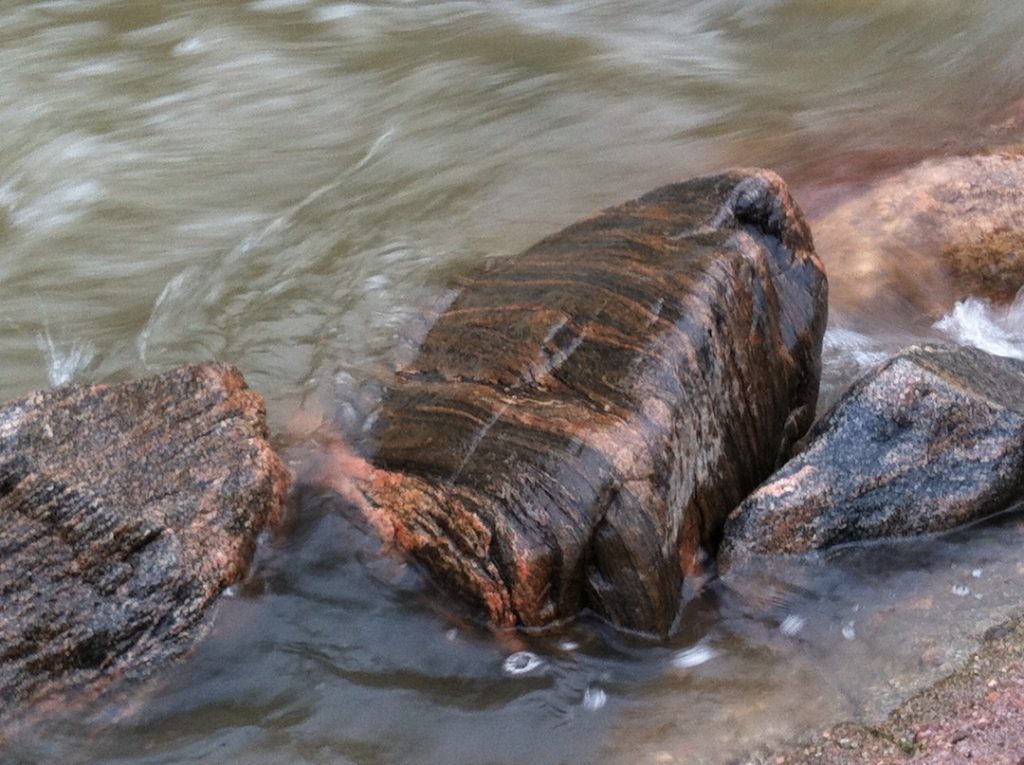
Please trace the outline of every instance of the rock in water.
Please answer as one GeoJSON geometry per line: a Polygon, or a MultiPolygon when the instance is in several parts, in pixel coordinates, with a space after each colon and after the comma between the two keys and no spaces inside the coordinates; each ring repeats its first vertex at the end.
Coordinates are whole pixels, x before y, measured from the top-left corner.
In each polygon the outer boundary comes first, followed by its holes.
{"type": "Polygon", "coordinates": [[[966,347],[924,346],[903,351],[857,382],[813,428],[806,448],[747,499],[728,520],[719,563],[724,568],[757,554],[794,554],[845,543],[942,531],[1004,510],[1024,495],[1024,363],[966,347]]]}
{"type": "Polygon", "coordinates": [[[815,407],[827,297],[826,281],[807,227],[780,178],[768,171],[736,172],[671,185],[582,221],[494,267],[470,283],[430,330],[416,359],[390,380],[371,438],[373,468],[358,469],[348,460],[348,491],[384,537],[423,563],[442,584],[482,607],[496,625],[544,626],[569,618],[586,606],[624,628],[662,634],[669,632],[678,611],[682,575],[701,553],[716,549],[726,514],[772,470],[810,423],[815,407]]]}
{"type": "Polygon", "coordinates": [[[973,295],[1008,302],[1024,284],[1024,155],[1008,153],[932,159],[884,178],[814,222],[815,239],[828,264],[834,305],[857,316],[924,315],[933,320],[952,309],[954,302],[973,295]]]}
{"type": "Polygon", "coordinates": [[[288,481],[286,469],[267,443],[263,398],[248,389],[239,371],[227,365],[208,364],[180,368],[150,379],[116,385],[67,386],[35,394],[0,409],[0,705],[0,722],[22,717],[49,703],[58,704],[68,692],[99,690],[117,676],[140,676],[186,649],[202,633],[204,613],[217,595],[246,572],[259,530],[279,516],[288,481]]]}

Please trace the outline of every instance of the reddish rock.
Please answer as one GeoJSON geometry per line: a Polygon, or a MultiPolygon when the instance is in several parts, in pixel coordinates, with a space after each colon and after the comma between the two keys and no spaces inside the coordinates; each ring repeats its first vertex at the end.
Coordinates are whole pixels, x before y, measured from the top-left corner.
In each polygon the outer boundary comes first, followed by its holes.
{"type": "Polygon", "coordinates": [[[806,225],[780,178],[767,171],[735,172],[668,186],[583,221],[500,263],[470,283],[430,330],[416,359],[390,379],[376,425],[363,446],[373,465],[345,455],[331,482],[362,509],[385,538],[423,563],[443,585],[477,605],[498,625],[539,627],[561,621],[588,607],[622,628],[665,634],[676,620],[683,572],[717,547],[726,514],[769,473],[811,422],[817,395],[822,334],[826,318],[826,282],[806,225]]]}
{"type": "Polygon", "coordinates": [[[742,503],[727,521],[719,562],[723,569],[753,555],[802,553],[844,543],[942,531],[1002,511],[1024,495],[1024,363],[965,347],[923,346],[904,351],[858,381],[812,429],[806,448],[742,503]]]}
{"type": "Polygon", "coordinates": [[[209,364],[179,368],[154,378],[116,385],[68,386],[38,393],[0,408],[0,639],[0,724],[27,718],[78,693],[99,691],[117,677],[141,676],[187,649],[203,631],[208,608],[222,590],[245,574],[260,530],[279,516],[288,480],[286,469],[267,443],[263,401],[231,366],[209,364]]]}
{"type": "Polygon", "coordinates": [[[829,270],[834,304],[842,311],[867,317],[884,309],[886,313],[924,314],[934,319],[950,310],[955,301],[972,295],[1002,301],[1010,300],[1024,284],[1024,156],[1012,153],[931,159],[883,178],[814,221],[815,240],[829,270]]]}
{"type": "Polygon", "coordinates": [[[753,762],[788,765],[961,765],[968,762],[989,765],[1021,765],[1024,760],[1024,620],[1018,617],[987,634],[981,648],[961,667],[946,678],[912,697],[879,725],[866,726],[846,723],[800,743],[776,750],[754,753],[749,759],[753,762]]]}

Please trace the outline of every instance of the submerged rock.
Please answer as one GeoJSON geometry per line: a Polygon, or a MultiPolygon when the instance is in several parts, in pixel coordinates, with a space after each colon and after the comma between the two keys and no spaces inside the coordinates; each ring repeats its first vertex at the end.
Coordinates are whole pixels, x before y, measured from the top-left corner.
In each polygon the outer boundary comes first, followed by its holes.
{"type": "Polygon", "coordinates": [[[9,722],[61,703],[69,693],[100,690],[118,676],[141,676],[185,650],[202,633],[208,606],[225,587],[245,575],[259,531],[279,516],[288,480],[286,469],[267,443],[263,398],[247,388],[239,371],[227,365],[208,364],[180,368],[156,377],[117,385],[67,386],[35,394],[0,408],[0,722],[9,722]]]}
{"type": "Polygon", "coordinates": [[[933,320],[951,309],[955,301],[974,296],[1008,302],[1024,284],[1024,155],[1008,153],[932,159],[884,178],[814,222],[815,240],[828,266],[834,302],[842,310],[868,317],[883,308],[896,313],[923,314],[933,320]]]}
{"type": "Polygon", "coordinates": [[[663,634],[671,629],[679,604],[682,575],[703,553],[716,549],[726,514],[772,470],[810,423],[816,404],[827,286],[805,222],[779,177],[767,171],[735,172],[668,186],[582,221],[501,263],[470,283],[428,333],[417,358],[391,379],[368,444],[373,466],[346,457],[331,480],[389,540],[424,564],[442,584],[481,607],[496,625],[545,626],[571,617],[586,606],[621,627],[663,634]]]}
{"type": "Polygon", "coordinates": [[[858,381],[810,432],[807,447],[748,498],[728,519],[719,560],[723,569],[755,554],[795,554],[846,543],[943,531],[1000,512],[1024,496],[1024,363],[967,347],[921,346],[904,351],[858,381]]]}

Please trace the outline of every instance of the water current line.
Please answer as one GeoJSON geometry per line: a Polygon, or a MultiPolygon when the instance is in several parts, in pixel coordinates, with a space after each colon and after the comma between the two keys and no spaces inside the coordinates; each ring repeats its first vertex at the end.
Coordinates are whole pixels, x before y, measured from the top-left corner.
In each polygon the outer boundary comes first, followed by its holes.
{"type": "MultiPolygon", "coordinates": [[[[397,124],[390,124],[374,141],[363,157],[356,163],[343,171],[331,181],[311,192],[304,198],[270,221],[259,231],[246,237],[230,251],[221,262],[217,270],[221,272],[243,260],[270,236],[287,228],[299,213],[329,193],[337,189],[354,174],[364,169],[391,140],[398,130],[397,124]]],[[[187,293],[186,286],[190,283],[197,283],[201,275],[196,267],[188,267],[169,280],[157,298],[145,325],[138,335],[135,343],[138,355],[143,367],[148,365],[146,357],[150,340],[160,318],[160,309],[176,296],[187,293]]],[[[207,306],[217,303],[222,297],[224,280],[214,278],[206,279],[211,285],[204,298],[199,299],[199,304],[207,306]]]]}

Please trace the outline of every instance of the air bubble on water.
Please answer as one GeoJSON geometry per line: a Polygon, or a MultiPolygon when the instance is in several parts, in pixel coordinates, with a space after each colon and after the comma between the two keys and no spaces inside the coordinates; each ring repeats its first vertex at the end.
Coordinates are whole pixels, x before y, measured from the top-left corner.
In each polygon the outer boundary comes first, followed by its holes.
{"type": "Polygon", "coordinates": [[[675,654],[672,660],[672,665],[677,668],[691,668],[704,664],[718,656],[718,651],[712,647],[704,644],[698,644],[675,654]]]}
{"type": "Polygon", "coordinates": [[[980,579],[983,574],[983,570],[979,568],[972,569],[971,576],[976,579],[980,579]]]}
{"type": "Polygon", "coordinates": [[[970,588],[963,584],[957,584],[952,587],[952,593],[958,596],[964,597],[970,594],[970,588]]]}
{"type": "Polygon", "coordinates": [[[793,636],[797,634],[802,630],[806,623],[806,618],[800,615],[793,614],[786,617],[779,626],[779,630],[786,636],[793,636]]]}
{"type": "Polygon", "coordinates": [[[589,687],[585,690],[582,702],[582,706],[589,711],[596,711],[604,707],[607,702],[607,695],[605,691],[598,687],[589,687]]]}
{"type": "Polygon", "coordinates": [[[855,627],[853,622],[850,622],[844,625],[841,631],[843,638],[848,641],[852,641],[856,639],[856,632],[855,627]]]}
{"type": "Polygon", "coordinates": [[[566,640],[560,643],[559,647],[562,651],[570,653],[576,651],[580,647],[578,642],[571,640],[566,640]]]}
{"type": "Polygon", "coordinates": [[[458,630],[455,628],[450,628],[445,634],[446,639],[451,642],[454,642],[458,637],[458,630]]]}
{"type": "Polygon", "coordinates": [[[224,598],[236,598],[239,594],[239,588],[235,585],[231,585],[224,589],[223,594],[224,598]]]}
{"type": "Polygon", "coordinates": [[[503,665],[503,669],[506,674],[512,676],[516,676],[529,673],[537,669],[543,665],[541,658],[529,651],[519,651],[508,656],[505,660],[503,665]]]}

